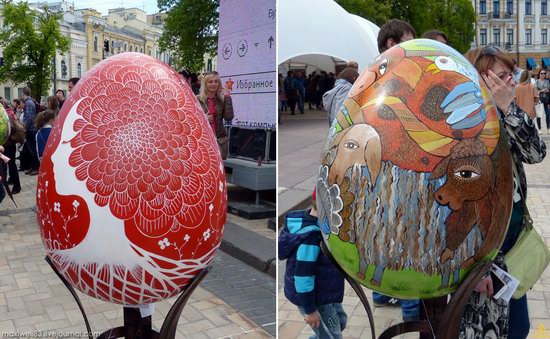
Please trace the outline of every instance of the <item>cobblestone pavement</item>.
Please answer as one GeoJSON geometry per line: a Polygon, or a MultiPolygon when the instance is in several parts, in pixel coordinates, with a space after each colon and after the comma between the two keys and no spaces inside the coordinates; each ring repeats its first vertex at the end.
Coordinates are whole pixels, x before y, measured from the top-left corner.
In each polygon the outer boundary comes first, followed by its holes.
{"type": "MultiPolygon", "coordinates": [[[[22,191],[15,196],[18,210],[8,198],[0,204],[0,337],[37,337],[47,332],[55,332],[60,336],[74,338],[81,336],[86,330],[82,316],[72,296],[45,261],[43,249],[37,226],[35,213],[31,209],[34,204],[36,176],[30,177],[21,173],[22,191]]],[[[213,269],[192,295],[183,311],[177,330],[177,338],[269,338],[275,333],[275,279],[248,266],[220,251],[212,263],[213,269]],[[233,290],[221,289],[223,275],[233,275],[226,282],[233,290]]],[[[122,307],[92,298],[79,292],[79,296],[87,313],[92,330],[98,334],[106,330],[123,324],[122,307]]],[[[153,327],[158,330],[175,299],[175,297],[156,304],[156,310],[153,316],[153,327]]]]}
{"type": "MultiPolygon", "coordinates": [[[[528,199],[527,204],[535,223],[535,227],[544,238],[550,247],[550,155],[540,164],[525,166],[528,183],[528,199]]],[[[541,278],[528,294],[529,312],[531,323],[531,329],[528,338],[550,338],[550,268],[545,271],[541,278]]],[[[283,292],[284,262],[279,263],[278,307],[279,311],[278,315],[279,337],[284,338],[297,338],[304,339],[309,337],[313,332],[304,322],[303,318],[298,312],[295,306],[286,300],[283,292]]],[[[345,338],[370,338],[370,332],[367,315],[357,296],[347,283],[343,305],[349,317],[348,325],[343,334],[345,338]]],[[[378,335],[385,329],[401,320],[401,308],[395,307],[374,308],[375,329],[378,335]]],[[[543,134],[543,138],[550,149],[550,135],[543,134]]],[[[372,305],[371,292],[365,288],[368,297],[372,305]]],[[[408,334],[406,338],[416,338],[419,336],[408,334]]]]}

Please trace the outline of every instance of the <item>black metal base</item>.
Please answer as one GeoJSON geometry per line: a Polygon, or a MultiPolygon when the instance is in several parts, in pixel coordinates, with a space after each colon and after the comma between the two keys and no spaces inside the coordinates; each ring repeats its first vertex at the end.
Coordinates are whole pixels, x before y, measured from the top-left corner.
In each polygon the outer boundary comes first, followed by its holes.
{"type": "Polygon", "coordinates": [[[276,222],[274,217],[268,220],[267,225],[268,229],[270,229],[274,231],[275,231],[276,226],[276,222]]]}
{"type": "MultiPolygon", "coordinates": [[[[171,339],[175,338],[176,331],[178,322],[184,307],[192,294],[211,269],[210,265],[195,276],[184,292],[182,292],[169,311],[159,333],[152,328],[152,316],[142,317],[138,308],[124,307],[124,326],[117,327],[106,331],[99,335],[96,339],[112,339],[116,338],[137,339],[171,339]]],[[[91,328],[87,316],[80,300],[75,290],[63,276],[59,272],[47,255],[45,259],[73,296],[77,303],[84,319],[89,339],[93,339],[91,328]]]]}
{"type": "MultiPolygon", "coordinates": [[[[265,202],[260,200],[255,203],[253,202],[231,201],[228,202],[228,212],[248,220],[252,220],[270,218],[276,216],[276,206],[270,202],[265,202]]],[[[258,194],[260,192],[255,192],[258,194]]]]}
{"type": "MultiPolygon", "coordinates": [[[[459,333],[461,320],[470,295],[484,274],[490,270],[492,262],[486,262],[475,266],[453,295],[447,305],[447,296],[426,300],[420,300],[423,307],[423,320],[402,322],[394,325],[384,330],[378,339],[389,339],[405,333],[418,332],[422,339],[433,338],[440,339],[457,338],[459,333]]],[[[376,338],[375,332],[373,315],[367,298],[361,286],[340,267],[331,254],[323,241],[321,247],[323,252],[339,270],[358,295],[368,315],[371,331],[372,338],[376,338]]]]}

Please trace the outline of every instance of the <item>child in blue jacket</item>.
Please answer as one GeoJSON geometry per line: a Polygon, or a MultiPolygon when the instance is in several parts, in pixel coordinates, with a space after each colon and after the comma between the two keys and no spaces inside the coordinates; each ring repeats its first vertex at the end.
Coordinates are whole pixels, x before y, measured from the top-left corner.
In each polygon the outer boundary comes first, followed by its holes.
{"type": "Polygon", "coordinates": [[[341,304],[343,300],[344,288],[344,279],[338,270],[320,250],[320,244],[322,237],[318,224],[316,210],[313,206],[311,210],[290,211],[285,217],[284,228],[278,238],[279,260],[287,260],[284,285],[284,292],[287,299],[297,306],[300,312],[305,318],[306,323],[311,326],[315,333],[311,338],[342,338],[342,334],[347,322],[347,316],[341,304]]]}

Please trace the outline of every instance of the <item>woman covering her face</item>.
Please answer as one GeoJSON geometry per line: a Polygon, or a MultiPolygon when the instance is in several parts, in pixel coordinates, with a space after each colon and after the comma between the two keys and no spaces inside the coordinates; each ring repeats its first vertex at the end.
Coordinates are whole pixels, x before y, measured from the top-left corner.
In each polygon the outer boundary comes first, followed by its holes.
{"type": "Polygon", "coordinates": [[[206,115],[209,123],[216,136],[222,157],[222,159],[226,159],[228,154],[229,141],[224,124],[224,120],[230,122],[234,116],[232,102],[229,91],[222,95],[222,87],[218,73],[208,73],[202,77],[201,86],[199,94],[197,97],[200,103],[202,108],[206,115]]]}
{"type": "MultiPolygon", "coordinates": [[[[513,193],[513,207],[512,214],[505,239],[500,249],[502,255],[506,254],[516,242],[519,234],[523,228],[524,204],[521,199],[526,199],[527,187],[523,163],[532,164],[541,162],[546,154],[546,147],[539,134],[532,119],[514,101],[514,89],[516,84],[513,78],[514,62],[502,50],[495,46],[488,46],[484,48],[468,52],[466,56],[474,65],[491,92],[499,114],[503,127],[501,131],[507,134],[510,144],[513,162],[518,171],[514,171],[514,181],[519,184],[518,191],[513,193]]],[[[509,338],[527,338],[530,326],[526,295],[519,299],[511,299],[509,305],[509,338]]],[[[493,294],[493,283],[490,274],[479,282],[476,288],[480,293],[493,294]]]]}

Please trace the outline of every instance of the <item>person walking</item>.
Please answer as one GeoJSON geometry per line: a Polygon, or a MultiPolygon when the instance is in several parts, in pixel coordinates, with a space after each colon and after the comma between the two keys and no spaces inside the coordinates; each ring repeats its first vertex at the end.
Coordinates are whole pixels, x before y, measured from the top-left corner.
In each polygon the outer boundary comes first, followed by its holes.
{"type": "MultiPolygon", "coordinates": [[[[6,171],[9,175],[9,180],[6,179],[8,184],[12,184],[13,186],[11,190],[12,194],[16,194],[20,193],[21,189],[20,179],[19,174],[16,163],[16,155],[17,147],[16,142],[12,141],[10,134],[10,138],[4,145],[4,154],[10,159],[7,163],[7,171],[6,171]]],[[[16,132],[14,127],[14,121],[18,120],[17,116],[13,110],[9,103],[6,99],[3,99],[0,101],[7,113],[12,127],[11,134],[14,134],[16,132]]]]}
{"type": "Polygon", "coordinates": [[[40,164],[37,153],[36,148],[36,134],[37,130],[35,126],[34,122],[37,112],[36,106],[35,102],[31,99],[31,89],[28,87],[24,87],[22,92],[23,96],[24,108],[23,121],[25,125],[26,135],[26,140],[24,146],[26,153],[28,157],[28,164],[29,168],[25,172],[25,174],[32,175],[37,175],[40,164]]]}
{"type": "Polygon", "coordinates": [[[296,107],[298,96],[296,81],[294,77],[294,73],[291,69],[287,72],[287,76],[284,80],[284,87],[289,106],[291,111],[291,115],[294,115],[296,107]]]}
{"type": "Polygon", "coordinates": [[[529,71],[524,70],[520,78],[520,83],[516,86],[514,98],[515,98],[516,105],[526,113],[532,120],[535,116],[535,103],[539,102],[539,97],[537,93],[537,90],[535,85],[531,83],[531,77],[529,71]]]}
{"type": "MultiPolygon", "coordinates": [[[[550,133],[550,82],[548,79],[548,75],[547,70],[542,69],[539,74],[539,78],[536,82],[536,86],[539,91],[539,101],[543,104],[545,112],[545,118],[547,130],[547,133],[550,133]]],[[[539,131],[542,131],[542,126],[541,117],[536,119],[539,131]]]]}

